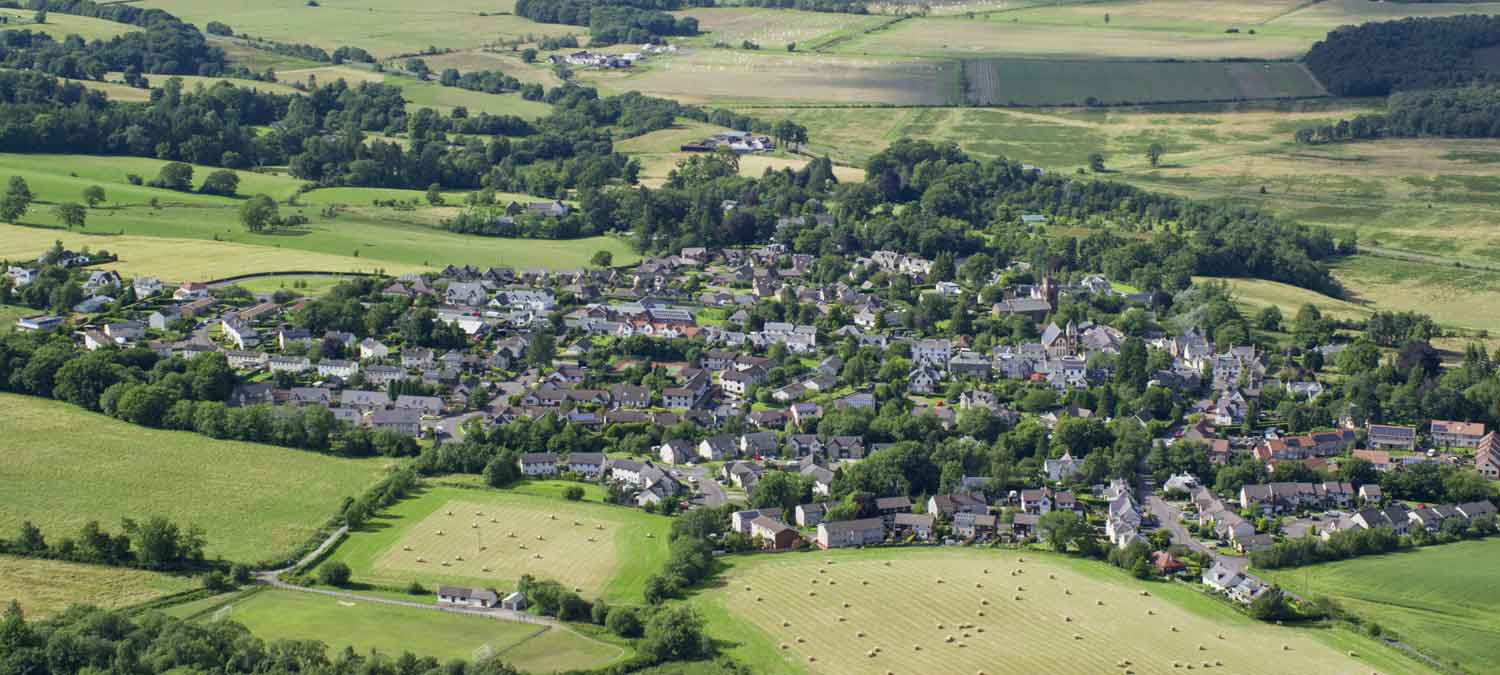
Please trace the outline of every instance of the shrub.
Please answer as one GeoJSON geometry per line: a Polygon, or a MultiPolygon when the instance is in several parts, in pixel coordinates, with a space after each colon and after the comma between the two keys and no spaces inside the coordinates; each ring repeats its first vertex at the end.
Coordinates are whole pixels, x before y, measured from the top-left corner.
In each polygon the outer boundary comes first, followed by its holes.
{"type": "Polygon", "coordinates": [[[566,487],[563,491],[563,496],[570,501],[579,501],[583,499],[585,492],[583,488],[575,485],[566,487]]]}
{"type": "Polygon", "coordinates": [[[321,582],[327,585],[342,587],[349,583],[351,575],[351,571],[347,564],[340,561],[336,561],[323,566],[319,571],[318,575],[321,582]]]}

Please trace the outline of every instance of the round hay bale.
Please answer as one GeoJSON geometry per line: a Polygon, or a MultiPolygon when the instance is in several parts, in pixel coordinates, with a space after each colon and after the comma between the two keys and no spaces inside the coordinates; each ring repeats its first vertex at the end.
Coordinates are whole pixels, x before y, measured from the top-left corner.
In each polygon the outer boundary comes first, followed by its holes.
{"type": "Polygon", "coordinates": [[[1197,647],[1198,651],[1206,651],[1206,646],[1202,644],[1198,644],[1197,647]]]}
{"type": "Polygon", "coordinates": [[[985,616],[985,614],[983,610],[979,610],[978,612],[977,610],[977,616],[981,617],[985,616]]]}
{"type": "Polygon", "coordinates": [[[465,561],[464,560],[464,558],[460,555],[456,556],[455,560],[459,562],[465,561]]]}
{"type": "Polygon", "coordinates": [[[403,546],[403,551],[407,551],[408,552],[412,550],[412,546],[406,545],[408,546],[403,546]]]}
{"type": "Polygon", "coordinates": [[[1152,616],[1155,615],[1154,610],[1148,609],[1147,612],[1146,612],[1148,616],[1152,616]]]}
{"type": "Polygon", "coordinates": [[[449,510],[445,512],[447,516],[454,516],[453,511],[449,510]]]}
{"type": "Polygon", "coordinates": [[[481,568],[481,571],[487,573],[491,571],[489,567],[486,566],[481,568]]]}
{"type": "Polygon", "coordinates": [[[820,568],[817,570],[819,574],[823,574],[827,572],[825,571],[827,570],[820,568]]]}
{"type": "Polygon", "coordinates": [[[1178,632],[1178,628],[1174,625],[1173,625],[1169,627],[1170,631],[1176,633],[1174,632],[1178,632]]]}
{"type": "Polygon", "coordinates": [[[1014,597],[1013,595],[1013,600],[1018,601],[1022,600],[1022,597],[1019,595],[1015,595],[1014,597]]]}
{"type": "Polygon", "coordinates": [[[419,556],[418,558],[417,556],[416,562],[421,563],[426,563],[425,558],[419,556]]]}
{"type": "Polygon", "coordinates": [[[1064,621],[1069,623],[1073,621],[1072,620],[1071,616],[1064,616],[1064,621]]]}
{"type": "Polygon", "coordinates": [[[513,532],[508,532],[507,534],[507,538],[515,538],[518,536],[513,532]]]}
{"type": "Polygon", "coordinates": [[[964,632],[963,634],[962,632],[962,637],[967,639],[968,638],[972,637],[970,633],[968,632],[964,632]]]}
{"type": "Polygon", "coordinates": [[[781,643],[780,645],[780,649],[785,650],[789,649],[791,647],[786,643],[781,643]]]}
{"type": "Polygon", "coordinates": [[[1141,596],[1146,597],[1150,596],[1150,594],[1147,590],[1142,590],[1140,593],[1141,596]]]}
{"type": "Polygon", "coordinates": [[[855,635],[856,638],[864,638],[866,634],[862,631],[857,631],[855,635]]]}
{"type": "Polygon", "coordinates": [[[554,514],[550,514],[549,517],[550,520],[557,520],[557,516],[554,514]]]}
{"type": "Polygon", "coordinates": [[[524,543],[519,545],[519,549],[522,550],[527,550],[527,547],[524,543]]]}
{"type": "Polygon", "coordinates": [[[888,567],[891,566],[891,562],[889,561],[885,561],[883,565],[888,567]]]}
{"type": "Polygon", "coordinates": [[[1105,603],[1101,600],[1096,600],[1096,606],[1104,606],[1105,603]]]}
{"type": "Polygon", "coordinates": [[[827,584],[831,586],[836,584],[837,582],[834,580],[828,580],[827,584]]]}
{"type": "Polygon", "coordinates": [[[493,524],[498,523],[498,520],[494,518],[492,518],[488,521],[493,524]]]}
{"type": "Polygon", "coordinates": [[[1023,586],[1017,586],[1016,590],[1019,592],[1024,592],[1024,590],[1025,590],[1023,586]]]}
{"type": "Polygon", "coordinates": [[[1220,633],[1217,635],[1217,639],[1221,640],[1225,640],[1226,639],[1224,635],[1225,634],[1220,633]]]}
{"type": "Polygon", "coordinates": [[[966,644],[961,642],[959,642],[958,644],[957,642],[957,647],[962,648],[966,647],[966,644]]]}
{"type": "Polygon", "coordinates": [[[861,585],[869,585],[869,581],[867,580],[862,580],[861,583],[861,585]]]}
{"type": "Polygon", "coordinates": [[[1052,573],[1049,573],[1048,578],[1054,580],[1056,579],[1056,575],[1052,573]]]}
{"type": "Polygon", "coordinates": [[[947,643],[952,643],[956,641],[956,639],[953,635],[948,635],[947,637],[946,635],[944,642],[947,643]]]}
{"type": "Polygon", "coordinates": [[[936,626],[937,629],[940,630],[944,629],[944,624],[940,623],[937,623],[936,626]]]}
{"type": "Polygon", "coordinates": [[[816,592],[814,591],[809,591],[808,593],[809,597],[816,596],[816,592]]]}
{"type": "Polygon", "coordinates": [[[846,601],[842,603],[842,607],[844,608],[848,608],[850,607],[850,603],[846,601]]]}
{"type": "Polygon", "coordinates": [[[944,582],[942,578],[937,578],[936,581],[937,584],[943,584],[944,582]]]}
{"type": "Polygon", "coordinates": [[[782,625],[782,627],[788,627],[791,625],[789,621],[785,620],[783,620],[782,625]]]}
{"type": "Polygon", "coordinates": [[[539,541],[545,541],[545,539],[543,535],[537,535],[536,540],[539,541]]]}
{"type": "Polygon", "coordinates": [[[846,617],[845,617],[841,615],[837,617],[837,621],[842,622],[846,621],[846,617]]]}
{"type": "Polygon", "coordinates": [[[808,663],[809,662],[814,662],[816,661],[816,657],[810,654],[807,658],[808,663]]]}
{"type": "Polygon", "coordinates": [[[1290,645],[1284,644],[1280,648],[1284,651],[1291,651],[1290,645]]]}
{"type": "Polygon", "coordinates": [[[1348,656],[1353,657],[1358,657],[1357,653],[1352,650],[1348,652],[1348,656]]]}
{"type": "Polygon", "coordinates": [[[1073,633],[1073,639],[1076,640],[1080,640],[1084,639],[1082,635],[1080,634],[1075,633],[1074,635],[1073,633]]]}
{"type": "Polygon", "coordinates": [[[875,651],[871,650],[871,651],[867,652],[867,657],[872,658],[876,657],[877,653],[875,651]]]}
{"type": "Polygon", "coordinates": [[[986,606],[990,603],[988,599],[981,599],[980,603],[982,606],[986,606]]]}
{"type": "Polygon", "coordinates": [[[921,651],[922,648],[920,644],[915,644],[917,645],[913,645],[913,650],[916,651],[921,651]]]}
{"type": "Polygon", "coordinates": [[[983,587],[982,583],[980,583],[976,582],[975,585],[976,588],[983,588],[983,587]]]}
{"type": "Polygon", "coordinates": [[[825,566],[826,565],[833,565],[834,561],[830,559],[828,559],[824,561],[825,566]]]}
{"type": "Polygon", "coordinates": [[[1065,595],[1071,595],[1071,590],[1065,588],[1064,591],[1065,595]]]}
{"type": "Polygon", "coordinates": [[[805,639],[801,636],[797,636],[794,640],[798,643],[804,643],[805,639]]]}
{"type": "Polygon", "coordinates": [[[989,570],[987,568],[982,570],[982,574],[989,574],[989,570]]]}
{"type": "Polygon", "coordinates": [[[476,522],[472,522],[474,523],[471,523],[471,529],[478,529],[480,523],[476,522]]]}
{"type": "Polygon", "coordinates": [[[442,530],[437,530],[436,532],[436,536],[442,536],[444,535],[444,531],[442,530]]]}
{"type": "Polygon", "coordinates": [[[440,562],[441,566],[447,567],[451,565],[450,564],[449,562],[445,560],[444,560],[440,562]]]}
{"type": "Polygon", "coordinates": [[[1020,563],[1024,563],[1024,557],[1018,557],[1017,562],[1020,563]]]}

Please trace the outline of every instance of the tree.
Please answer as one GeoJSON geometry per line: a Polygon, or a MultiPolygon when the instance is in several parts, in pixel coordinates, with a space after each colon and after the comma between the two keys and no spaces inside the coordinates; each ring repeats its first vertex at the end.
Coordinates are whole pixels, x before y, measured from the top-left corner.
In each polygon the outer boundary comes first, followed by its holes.
{"type": "Polygon", "coordinates": [[[12,176],[9,181],[7,192],[0,200],[0,220],[14,223],[26,214],[33,200],[33,196],[25,179],[20,176],[12,176]]]}
{"type": "Polygon", "coordinates": [[[534,48],[528,48],[521,51],[521,60],[526,63],[533,63],[537,60],[538,50],[534,48]]]}
{"type": "Polygon", "coordinates": [[[105,190],[100,186],[95,185],[87,187],[83,192],[83,197],[85,201],[90,208],[95,208],[106,200],[106,195],[105,190]]]}
{"type": "Polygon", "coordinates": [[[1106,169],[1103,153],[1095,152],[1089,155],[1088,162],[1090,170],[1096,173],[1103,173],[1106,169]]]}
{"type": "Polygon", "coordinates": [[[566,500],[573,501],[579,501],[583,499],[585,494],[583,487],[575,485],[572,485],[565,487],[562,494],[566,500]]]}
{"type": "Polygon", "coordinates": [[[351,571],[348,565],[341,561],[335,561],[321,567],[318,572],[319,580],[324,584],[338,587],[342,587],[349,583],[351,575],[351,571]]]}
{"type": "Polygon", "coordinates": [[[703,618],[694,607],[682,604],[657,608],[644,628],[644,636],[638,647],[640,653],[655,662],[695,660],[712,654],[712,644],[703,631],[703,618]]]}
{"type": "Polygon", "coordinates": [[[609,609],[605,622],[606,628],[611,632],[621,637],[628,638],[635,638],[641,636],[643,627],[637,610],[632,607],[615,606],[609,609]]]}
{"type": "Polygon", "coordinates": [[[251,198],[242,205],[240,212],[240,218],[243,226],[250,232],[258,233],[279,222],[278,207],[275,201],[267,195],[262,194],[251,198]]]}
{"type": "Polygon", "coordinates": [[[1160,143],[1152,142],[1145,153],[1151,167],[1155,168],[1159,166],[1164,150],[1160,143]]]}
{"type": "Polygon", "coordinates": [[[199,191],[206,194],[231,197],[236,195],[240,180],[236,172],[228,170],[218,170],[211,173],[205,180],[199,191]]]}
{"type": "Polygon", "coordinates": [[[194,170],[191,165],[181,162],[171,162],[162,166],[156,179],[150,183],[152,187],[181,191],[191,191],[194,170]]]}
{"type": "Polygon", "coordinates": [[[436,206],[443,205],[445,201],[441,191],[441,185],[437,183],[432,183],[428,188],[425,194],[425,198],[429,205],[436,206]]]}
{"type": "Polygon", "coordinates": [[[611,266],[613,261],[613,256],[611,252],[606,250],[599,250],[594,253],[590,261],[592,265],[603,268],[611,266]]]}
{"type": "Polygon", "coordinates": [[[1037,528],[1042,537],[1048,541],[1055,551],[1062,552],[1066,551],[1069,544],[1087,528],[1086,523],[1082,522],[1077,515],[1071,511],[1063,510],[1054,510],[1042,515],[1037,524],[1037,528]]]}
{"type": "Polygon", "coordinates": [[[1283,318],[1280,308],[1274,305],[1270,305],[1262,309],[1258,314],[1256,319],[1257,327],[1262,330],[1271,331],[1280,331],[1283,318]]]}
{"type": "Polygon", "coordinates": [[[75,228],[83,229],[86,221],[87,211],[83,205],[73,202],[69,202],[56,205],[53,209],[54,215],[70,230],[75,228]]]}

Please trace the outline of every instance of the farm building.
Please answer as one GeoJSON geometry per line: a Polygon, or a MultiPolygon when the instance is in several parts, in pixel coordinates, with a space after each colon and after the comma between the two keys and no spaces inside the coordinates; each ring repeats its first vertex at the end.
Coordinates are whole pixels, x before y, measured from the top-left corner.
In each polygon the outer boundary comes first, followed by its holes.
{"type": "Polygon", "coordinates": [[[438,604],[470,607],[487,608],[493,607],[498,602],[498,596],[494,591],[483,589],[474,589],[463,587],[441,586],[438,592],[438,604]]]}

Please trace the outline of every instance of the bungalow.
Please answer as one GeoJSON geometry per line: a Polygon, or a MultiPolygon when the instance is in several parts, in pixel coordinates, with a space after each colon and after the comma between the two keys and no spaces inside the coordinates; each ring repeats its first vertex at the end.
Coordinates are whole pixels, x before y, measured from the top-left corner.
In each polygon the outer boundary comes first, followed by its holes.
{"type": "Polygon", "coordinates": [[[475,589],[460,587],[440,586],[437,596],[439,605],[446,605],[482,608],[491,608],[498,602],[498,595],[493,591],[485,589],[475,589]]]}
{"type": "Polygon", "coordinates": [[[603,472],[606,457],[604,453],[578,452],[569,453],[568,462],[568,471],[592,479],[598,478],[603,472]]]}
{"type": "Polygon", "coordinates": [[[524,611],[527,606],[525,595],[519,591],[514,591],[505,597],[501,602],[502,609],[517,612],[524,611]]]}
{"type": "Polygon", "coordinates": [[[359,355],[362,360],[379,360],[387,358],[390,353],[389,347],[374,338],[367,338],[359,343],[359,355]]]}
{"type": "Polygon", "coordinates": [[[1353,458],[1358,459],[1362,459],[1371,463],[1376,470],[1382,472],[1389,471],[1394,468],[1389,452],[1378,450],[1361,450],[1357,449],[1352,451],[1353,458]]]}
{"type": "Polygon", "coordinates": [[[750,524],[750,536],[754,539],[760,539],[762,548],[768,550],[784,550],[790,548],[795,542],[797,538],[797,531],[779,520],[762,515],[753,519],[750,524]]]}
{"type": "Polygon", "coordinates": [[[1165,577],[1170,577],[1180,573],[1186,570],[1188,567],[1169,552],[1165,551],[1157,551],[1152,553],[1152,563],[1159,575],[1165,577]]]}
{"type": "Polygon", "coordinates": [[[935,519],[932,515],[905,513],[897,513],[894,518],[892,529],[894,535],[901,538],[912,537],[919,541],[927,541],[932,538],[935,528],[935,519]]]}
{"type": "Polygon", "coordinates": [[[185,282],[174,291],[173,298],[178,301],[207,298],[209,294],[207,285],[200,282],[185,282]]]}
{"type": "Polygon", "coordinates": [[[551,476],[557,474],[558,470],[557,464],[558,456],[554,453],[523,453],[518,462],[524,475],[529,477],[538,476],[551,476]]]}
{"type": "Polygon", "coordinates": [[[821,549],[865,546],[882,542],[885,536],[884,521],[880,518],[868,518],[856,520],[818,523],[817,542],[821,549]]]}

